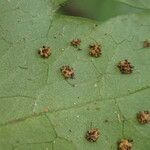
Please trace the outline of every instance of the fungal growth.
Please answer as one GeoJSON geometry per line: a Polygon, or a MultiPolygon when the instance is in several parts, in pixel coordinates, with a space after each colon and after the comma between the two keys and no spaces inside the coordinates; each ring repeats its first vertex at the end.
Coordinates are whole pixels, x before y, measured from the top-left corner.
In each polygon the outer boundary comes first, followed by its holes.
{"type": "Polygon", "coordinates": [[[121,60],[118,64],[118,67],[121,73],[124,74],[131,74],[133,71],[134,66],[126,59],[122,61],[121,60]]]}
{"type": "Polygon", "coordinates": [[[89,55],[93,57],[97,57],[96,58],[100,56],[102,54],[101,49],[101,45],[100,45],[96,43],[97,44],[90,45],[89,48],[90,48],[89,55]]]}
{"type": "Polygon", "coordinates": [[[118,150],[131,150],[132,148],[132,142],[134,141],[125,139],[123,140],[121,140],[118,144],[118,150]]]}
{"type": "Polygon", "coordinates": [[[143,48],[150,48],[150,41],[146,40],[143,42],[143,48]]]}
{"type": "Polygon", "coordinates": [[[93,128],[89,130],[88,130],[85,137],[89,142],[96,142],[98,139],[100,135],[100,133],[98,129],[97,128],[93,128]]]}
{"type": "Polygon", "coordinates": [[[40,56],[44,58],[48,58],[51,54],[52,52],[50,48],[51,47],[42,46],[44,47],[40,48],[39,52],[40,56]]]}
{"type": "Polygon", "coordinates": [[[74,78],[74,72],[73,68],[69,67],[71,66],[66,65],[64,67],[63,65],[60,69],[61,73],[64,77],[66,79],[70,78],[74,78]]]}
{"type": "Polygon", "coordinates": [[[140,124],[146,124],[150,122],[150,112],[148,111],[141,111],[143,112],[139,112],[137,115],[137,118],[140,124]]]}
{"type": "Polygon", "coordinates": [[[80,46],[81,42],[81,40],[79,39],[75,39],[71,41],[71,45],[76,48],[80,46]]]}

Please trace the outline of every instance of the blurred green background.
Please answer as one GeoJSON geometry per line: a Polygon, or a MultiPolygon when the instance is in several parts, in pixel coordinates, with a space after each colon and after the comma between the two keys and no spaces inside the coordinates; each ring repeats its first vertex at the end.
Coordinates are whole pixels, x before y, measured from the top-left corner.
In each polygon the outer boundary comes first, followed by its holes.
{"type": "Polygon", "coordinates": [[[100,21],[104,21],[112,17],[114,17],[118,15],[128,14],[130,13],[134,13],[147,12],[148,10],[141,9],[137,8],[135,8],[126,4],[119,2],[116,0],[69,0],[61,7],[60,8],[59,12],[64,14],[66,15],[79,16],[88,18],[100,21]]]}

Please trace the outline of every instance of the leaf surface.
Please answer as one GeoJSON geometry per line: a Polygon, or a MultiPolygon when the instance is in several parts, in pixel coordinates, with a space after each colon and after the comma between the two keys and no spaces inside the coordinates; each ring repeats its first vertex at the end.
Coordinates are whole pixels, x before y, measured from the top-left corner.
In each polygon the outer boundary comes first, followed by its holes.
{"type": "Polygon", "coordinates": [[[124,3],[125,3],[134,7],[146,9],[150,9],[150,1],[148,0],[116,0],[124,3]]]}
{"type": "Polygon", "coordinates": [[[1,1],[0,10],[5,9],[0,15],[0,39],[1,43],[0,48],[0,108],[0,150],[70,150],[97,150],[102,149],[109,150],[113,150],[117,149],[117,141],[124,138],[133,139],[134,143],[134,149],[139,150],[150,149],[149,137],[150,125],[140,126],[136,119],[136,112],[143,110],[148,110],[150,107],[150,103],[149,99],[150,95],[150,67],[150,53],[149,48],[143,49],[143,41],[149,38],[150,32],[150,15],[130,15],[117,17],[101,24],[87,19],[62,16],[53,14],[57,6],[52,4],[49,0],[34,0],[30,3],[24,0],[20,1],[1,1]],[[129,75],[122,75],[116,66],[118,62],[123,59],[128,59],[135,67],[133,73],[129,75]],[[85,133],[91,126],[99,129],[101,134],[99,140],[95,143],[88,142],[85,138],[85,133]],[[102,56],[98,58],[93,58],[88,55],[89,51],[88,45],[97,42],[102,45],[102,56]],[[60,67],[67,64],[74,68],[75,72],[75,78],[67,81],[62,76],[60,72],[60,67]],[[52,54],[48,59],[44,59],[39,56],[38,51],[44,45],[51,46],[52,54]],[[80,51],[70,45],[70,41],[75,38],[80,38],[82,41],[80,51]],[[17,2],[19,3],[16,7],[17,2]]]}

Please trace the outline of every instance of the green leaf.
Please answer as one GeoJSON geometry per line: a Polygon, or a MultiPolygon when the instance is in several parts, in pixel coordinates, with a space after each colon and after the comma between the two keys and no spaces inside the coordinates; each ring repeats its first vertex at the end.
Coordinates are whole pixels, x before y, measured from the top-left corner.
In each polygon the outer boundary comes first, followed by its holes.
{"type": "MultiPolygon", "coordinates": [[[[134,13],[140,13],[147,10],[144,10],[130,6],[125,3],[120,2],[116,0],[81,0],[71,0],[67,2],[65,6],[67,6],[66,7],[65,11],[68,8],[73,9],[73,11],[75,15],[78,14],[82,16],[94,19],[100,21],[104,21],[109,19],[110,18],[120,15],[122,15],[134,13]]],[[[72,12],[71,9],[70,11],[72,12]]]]}
{"type": "Polygon", "coordinates": [[[124,3],[125,3],[134,7],[148,9],[150,9],[150,1],[148,0],[116,0],[124,3]]]}
{"type": "Polygon", "coordinates": [[[133,15],[122,16],[111,19],[102,24],[83,18],[67,17],[53,14],[57,5],[52,5],[49,0],[15,1],[3,1],[0,2],[0,9],[3,13],[0,14],[0,65],[0,129],[0,150],[96,150],[102,149],[107,150],[116,150],[118,141],[124,138],[133,139],[133,147],[137,150],[144,150],[150,148],[149,137],[150,125],[141,125],[137,122],[136,113],[142,110],[148,110],[150,107],[150,82],[149,78],[150,70],[150,53],[149,48],[143,48],[143,40],[149,39],[150,31],[149,29],[150,25],[149,14],[133,15]],[[127,58],[135,67],[132,74],[128,75],[121,74],[116,66],[119,61],[127,58]],[[99,128],[101,135],[96,143],[90,143],[85,138],[86,131],[92,127],[99,128]],[[98,58],[93,58],[88,55],[89,50],[88,46],[96,41],[102,45],[102,56],[98,58]],[[75,79],[65,80],[60,73],[60,67],[66,64],[72,66],[75,71],[75,79]],[[39,56],[38,51],[44,45],[51,46],[52,54],[48,59],[44,59],[39,56]],[[80,51],[70,45],[70,41],[75,38],[80,38],[82,41],[80,51]]]}

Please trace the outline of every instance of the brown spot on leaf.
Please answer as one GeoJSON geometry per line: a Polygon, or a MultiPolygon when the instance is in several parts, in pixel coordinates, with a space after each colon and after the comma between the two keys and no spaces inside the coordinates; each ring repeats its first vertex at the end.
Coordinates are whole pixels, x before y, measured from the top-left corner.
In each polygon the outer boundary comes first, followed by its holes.
{"type": "Polygon", "coordinates": [[[61,72],[65,79],[72,78],[74,78],[74,72],[73,68],[69,67],[71,66],[66,65],[64,67],[63,65],[60,69],[61,72]]]}
{"type": "Polygon", "coordinates": [[[97,44],[90,45],[89,48],[90,48],[89,55],[93,56],[91,57],[96,57],[96,58],[100,56],[102,54],[101,51],[101,45],[100,45],[96,43],[97,44]]]}
{"type": "Polygon", "coordinates": [[[48,111],[49,113],[49,108],[47,107],[45,108],[44,108],[43,112],[47,113],[48,111]]]}
{"type": "Polygon", "coordinates": [[[106,119],[106,120],[103,121],[106,123],[110,122],[106,119]]]}
{"type": "Polygon", "coordinates": [[[150,112],[148,111],[142,111],[137,114],[137,118],[139,122],[139,123],[144,124],[149,123],[150,121],[150,112]]]}
{"type": "Polygon", "coordinates": [[[143,42],[143,48],[150,48],[150,41],[146,40],[143,42]]]}
{"type": "Polygon", "coordinates": [[[133,71],[133,67],[130,62],[126,59],[122,61],[121,60],[118,64],[118,67],[121,73],[124,74],[131,74],[133,71]]]}
{"type": "Polygon", "coordinates": [[[52,52],[50,48],[45,46],[44,45],[41,49],[40,47],[39,54],[42,56],[40,57],[47,58],[51,55],[52,52]]]}
{"type": "Polygon", "coordinates": [[[98,129],[97,128],[93,128],[89,130],[88,130],[86,134],[86,139],[90,142],[96,142],[98,139],[100,135],[100,133],[98,129]]]}
{"type": "Polygon", "coordinates": [[[81,40],[79,39],[75,39],[71,41],[71,45],[76,48],[80,46],[81,42],[81,40]]]}
{"type": "Polygon", "coordinates": [[[132,142],[134,141],[125,139],[123,140],[121,140],[118,144],[118,149],[121,150],[131,150],[132,146],[132,142]]]}

